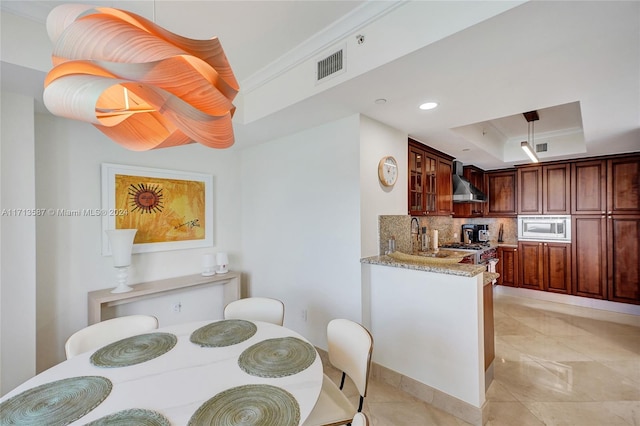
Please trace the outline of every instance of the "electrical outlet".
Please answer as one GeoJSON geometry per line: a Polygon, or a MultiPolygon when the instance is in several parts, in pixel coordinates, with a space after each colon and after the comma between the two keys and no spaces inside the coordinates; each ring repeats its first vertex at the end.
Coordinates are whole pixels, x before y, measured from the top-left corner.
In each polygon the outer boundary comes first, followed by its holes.
{"type": "Polygon", "coordinates": [[[307,311],[308,310],[304,309],[302,310],[301,311],[301,319],[305,322],[307,322],[307,311]]]}
{"type": "Polygon", "coordinates": [[[175,313],[180,313],[181,311],[182,306],[180,301],[171,303],[170,310],[175,313]]]}

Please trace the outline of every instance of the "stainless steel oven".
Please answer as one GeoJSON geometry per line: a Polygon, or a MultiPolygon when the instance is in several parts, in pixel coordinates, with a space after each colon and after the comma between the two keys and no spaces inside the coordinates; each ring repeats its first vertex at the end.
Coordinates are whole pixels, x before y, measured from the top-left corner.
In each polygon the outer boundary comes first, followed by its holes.
{"type": "Polygon", "coordinates": [[[567,242],[571,241],[571,215],[540,215],[536,216],[524,215],[519,215],[517,219],[518,234],[518,240],[530,241],[567,242]]]}
{"type": "Polygon", "coordinates": [[[451,244],[446,244],[440,247],[441,250],[451,250],[468,253],[459,263],[488,265],[490,261],[497,258],[497,248],[485,243],[473,244],[462,244],[455,243],[451,244]]]}

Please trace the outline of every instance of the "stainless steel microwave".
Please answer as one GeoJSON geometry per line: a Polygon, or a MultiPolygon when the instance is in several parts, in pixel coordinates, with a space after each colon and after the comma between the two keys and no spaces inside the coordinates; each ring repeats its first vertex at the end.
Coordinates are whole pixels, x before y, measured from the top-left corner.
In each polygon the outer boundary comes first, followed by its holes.
{"type": "Polygon", "coordinates": [[[518,233],[518,240],[543,241],[571,242],[571,215],[531,215],[519,215],[517,219],[518,233]]]}

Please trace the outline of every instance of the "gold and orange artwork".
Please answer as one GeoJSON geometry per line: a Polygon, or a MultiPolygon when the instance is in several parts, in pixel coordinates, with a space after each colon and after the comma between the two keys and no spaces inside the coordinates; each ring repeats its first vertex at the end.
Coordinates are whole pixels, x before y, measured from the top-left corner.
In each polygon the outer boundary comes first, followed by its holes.
{"type": "Polygon", "coordinates": [[[205,236],[206,221],[205,210],[205,183],[201,181],[196,181],[115,174],[115,208],[119,211],[127,211],[129,214],[116,216],[115,229],[137,229],[134,244],[199,240],[203,240],[205,236]]]}
{"type": "Polygon", "coordinates": [[[45,78],[44,102],[48,110],[55,115],[91,123],[111,139],[130,150],[142,151],[197,142],[212,148],[229,148],[234,142],[232,119],[235,108],[232,102],[240,89],[220,42],[217,37],[207,40],[194,40],[177,35],[136,14],[118,9],[77,4],[64,4],[53,9],[47,19],[47,31],[54,46],[52,56],[53,68],[45,78]]]}

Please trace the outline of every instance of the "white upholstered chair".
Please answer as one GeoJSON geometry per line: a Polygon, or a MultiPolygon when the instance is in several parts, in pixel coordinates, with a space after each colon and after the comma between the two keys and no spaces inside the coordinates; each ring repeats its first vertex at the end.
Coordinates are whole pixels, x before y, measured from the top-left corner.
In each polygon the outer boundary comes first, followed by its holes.
{"type": "Polygon", "coordinates": [[[357,412],[352,421],[351,426],[367,426],[370,424],[369,423],[368,419],[364,413],[360,412],[357,412]]]}
{"type": "Polygon", "coordinates": [[[282,326],[284,319],[284,304],[280,300],[262,297],[249,297],[231,302],[224,308],[224,319],[241,319],[267,322],[282,326]]]}
{"type": "Polygon", "coordinates": [[[373,347],[373,338],[367,329],[355,322],[345,319],[335,319],[330,321],[327,328],[329,362],[342,373],[340,388],[325,374],[323,380],[321,393],[317,402],[308,418],[304,421],[304,426],[330,426],[350,424],[357,413],[361,412],[367,391],[370,366],[373,347]],[[360,396],[358,408],[354,407],[342,390],[347,374],[354,383],[360,396]]]}
{"type": "Polygon", "coordinates": [[[93,349],[97,349],[103,346],[125,338],[153,330],[158,328],[158,321],[156,317],[148,315],[130,315],[106,320],[86,327],[76,332],[69,337],[65,344],[65,348],[66,358],[69,359],[75,356],[93,349]]]}

